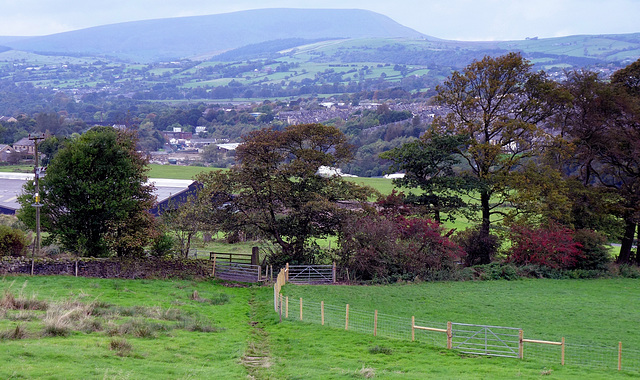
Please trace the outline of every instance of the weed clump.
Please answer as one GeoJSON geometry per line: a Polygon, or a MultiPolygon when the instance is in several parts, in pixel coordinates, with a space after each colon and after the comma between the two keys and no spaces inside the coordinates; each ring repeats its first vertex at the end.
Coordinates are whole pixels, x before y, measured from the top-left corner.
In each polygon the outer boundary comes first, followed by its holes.
{"type": "Polygon", "coordinates": [[[369,349],[369,353],[374,354],[380,354],[391,355],[393,350],[387,347],[375,346],[370,348],[369,349]]]}
{"type": "Polygon", "coordinates": [[[132,349],[132,345],[124,338],[114,338],[109,343],[109,349],[116,352],[116,355],[122,357],[130,355],[132,349]]]}
{"type": "Polygon", "coordinates": [[[28,334],[26,328],[19,324],[18,323],[14,329],[12,329],[0,332],[0,340],[15,340],[24,339],[28,337],[28,334]]]}

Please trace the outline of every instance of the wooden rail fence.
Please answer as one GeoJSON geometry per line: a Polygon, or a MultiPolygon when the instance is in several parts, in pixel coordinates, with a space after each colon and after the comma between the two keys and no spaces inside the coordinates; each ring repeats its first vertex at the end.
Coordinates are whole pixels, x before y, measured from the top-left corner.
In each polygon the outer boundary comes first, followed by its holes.
{"type": "Polygon", "coordinates": [[[259,265],[258,254],[258,248],[253,246],[252,254],[224,253],[210,252],[210,258],[212,265],[212,277],[233,281],[246,282],[251,282],[253,283],[265,281],[273,278],[273,268],[270,266],[264,266],[259,265]]]}
{"type": "MultiPolygon", "coordinates": [[[[294,318],[300,321],[305,321],[338,328],[366,333],[371,333],[375,336],[382,336],[406,339],[416,340],[416,331],[421,331],[441,333],[445,336],[447,349],[457,350],[461,352],[468,352],[478,355],[510,357],[524,359],[526,345],[538,345],[555,346],[559,348],[557,353],[560,364],[564,367],[567,345],[563,336],[560,341],[541,340],[524,338],[524,329],[498,326],[478,325],[457,323],[448,321],[445,328],[417,325],[415,316],[411,317],[410,324],[402,321],[402,317],[385,316],[386,320],[384,328],[392,330],[381,332],[379,324],[379,315],[377,309],[372,313],[359,312],[355,314],[355,327],[351,326],[354,312],[347,303],[344,308],[327,305],[324,301],[316,302],[305,301],[300,296],[294,303],[294,318]],[[389,326],[389,318],[401,325],[389,326]],[[327,308],[332,312],[327,316],[327,308]],[[398,336],[398,331],[406,331],[398,336]]],[[[287,269],[283,268],[278,275],[274,288],[274,308],[281,318],[289,319],[289,297],[282,296],[281,289],[287,280],[287,269]]],[[[617,370],[622,371],[622,342],[619,342],[617,348],[617,370]]]]}

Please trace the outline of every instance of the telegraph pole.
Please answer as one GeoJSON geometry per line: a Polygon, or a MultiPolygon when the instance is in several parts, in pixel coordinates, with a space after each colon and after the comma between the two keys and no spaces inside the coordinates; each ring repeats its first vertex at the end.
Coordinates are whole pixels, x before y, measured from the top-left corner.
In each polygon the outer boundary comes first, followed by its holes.
{"type": "MultiPolygon", "coordinates": [[[[40,229],[40,208],[43,206],[40,202],[40,197],[39,178],[41,170],[39,166],[38,153],[38,145],[40,140],[44,140],[45,138],[44,134],[38,136],[33,136],[29,135],[28,139],[34,141],[35,150],[34,151],[35,162],[34,167],[35,195],[35,203],[31,205],[36,208],[36,243],[34,246],[34,253],[40,253],[41,244],[40,229]]],[[[33,265],[32,267],[32,275],[33,273],[33,265]]]]}

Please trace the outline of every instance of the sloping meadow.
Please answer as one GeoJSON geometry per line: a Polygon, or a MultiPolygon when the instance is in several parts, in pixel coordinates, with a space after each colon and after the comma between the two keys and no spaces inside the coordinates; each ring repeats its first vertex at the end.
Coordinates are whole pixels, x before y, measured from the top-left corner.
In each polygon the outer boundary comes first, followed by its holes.
{"type": "Polygon", "coordinates": [[[189,378],[204,378],[214,376],[224,378],[239,378],[247,375],[239,360],[246,348],[246,337],[249,326],[247,319],[247,288],[227,288],[205,281],[109,280],[57,276],[59,277],[5,277],[0,282],[0,362],[0,377],[5,378],[189,378]]]}

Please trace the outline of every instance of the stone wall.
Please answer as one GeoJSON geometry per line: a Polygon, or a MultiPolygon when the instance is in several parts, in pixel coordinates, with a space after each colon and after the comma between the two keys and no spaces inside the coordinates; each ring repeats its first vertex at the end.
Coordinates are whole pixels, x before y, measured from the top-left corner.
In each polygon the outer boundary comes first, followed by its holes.
{"type": "Polygon", "coordinates": [[[94,258],[63,259],[39,258],[32,259],[28,258],[3,257],[0,260],[0,275],[15,274],[31,274],[33,266],[33,275],[65,275],[89,277],[138,279],[147,278],[201,278],[211,276],[211,264],[208,260],[169,258],[143,258],[133,259],[111,258],[104,259],[94,258]]]}

